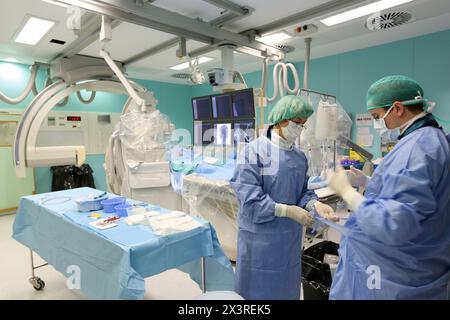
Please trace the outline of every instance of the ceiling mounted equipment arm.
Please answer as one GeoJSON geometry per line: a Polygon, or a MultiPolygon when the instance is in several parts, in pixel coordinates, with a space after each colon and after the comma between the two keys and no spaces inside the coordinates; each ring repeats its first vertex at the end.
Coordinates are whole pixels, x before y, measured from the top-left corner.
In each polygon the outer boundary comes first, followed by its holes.
{"type": "MultiPolygon", "coordinates": [[[[123,61],[124,66],[129,65],[146,58],[150,56],[154,55],[173,47],[179,43],[179,37],[175,37],[161,43],[155,46],[137,54],[123,61]]],[[[252,14],[252,11],[249,10],[247,14],[242,16],[237,15],[232,13],[225,14],[208,22],[209,23],[217,27],[221,27],[228,23],[230,23],[240,19],[242,19],[252,14]]]]}
{"type": "MultiPolygon", "coordinates": [[[[81,16],[81,29],[76,33],[77,37],[73,42],[68,45],[59,53],[49,60],[49,63],[55,62],[57,60],[66,57],[71,57],[77,54],[82,51],[90,45],[98,40],[98,35],[100,31],[102,21],[101,17],[96,14],[89,12],[87,12],[81,16]]],[[[111,28],[114,28],[120,25],[121,21],[116,20],[111,23],[111,28]]]]}
{"type": "Polygon", "coordinates": [[[139,96],[121,70],[114,61],[109,54],[104,48],[106,45],[106,43],[112,40],[112,30],[111,26],[112,20],[106,16],[102,16],[102,24],[101,31],[99,36],[102,44],[102,48],[100,51],[100,55],[115,74],[123,85],[131,98],[135,101],[135,103],[141,107],[141,111],[144,112],[146,111],[146,101],[139,96]]]}
{"type": "Polygon", "coordinates": [[[206,43],[212,45],[218,45],[224,43],[228,43],[244,47],[258,51],[263,56],[276,56],[280,58],[284,58],[284,52],[278,48],[256,41],[249,36],[231,32],[222,29],[205,22],[178,14],[147,3],[142,6],[137,6],[134,1],[124,0],[100,0],[96,1],[80,0],[57,0],[57,2],[71,5],[75,5],[87,10],[115,19],[143,26],[206,43]]]}

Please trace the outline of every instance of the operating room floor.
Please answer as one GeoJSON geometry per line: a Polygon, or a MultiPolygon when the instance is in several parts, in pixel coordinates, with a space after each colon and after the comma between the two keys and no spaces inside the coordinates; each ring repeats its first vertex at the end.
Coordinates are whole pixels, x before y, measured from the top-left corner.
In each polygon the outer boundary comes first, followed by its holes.
{"type": "MultiPolygon", "coordinates": [[[[12,239],[12,227],[15,215],[0,216],[0,299],[30,299],[34,300],[45,299],[51,300],[60,299],[88,299],[78,291],[66,288],[66,278],[50,266],[47,266],[36,270],[36,275],[43,279],[46,284],[45,288],[41,291],[36,291],[27,280],[31,277],[29,249],[12,239]]],[[[192,281],[187,274],[177,270],[172,269],[152,277],[146,278],[146,293],[144,299],[159,300],[163,299],[168,300],[190,300],[200,295],[201,291],[197,284],[192,281]]],[[[36,264],[43,262],[40,258],[34,260],[36,264]]]]}

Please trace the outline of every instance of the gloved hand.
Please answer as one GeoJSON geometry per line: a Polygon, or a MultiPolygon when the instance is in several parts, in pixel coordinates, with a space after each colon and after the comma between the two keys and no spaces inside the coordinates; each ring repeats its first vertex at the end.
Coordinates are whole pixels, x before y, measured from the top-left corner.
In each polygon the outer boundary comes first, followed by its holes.
{"type": "Polygon", "coordinates": [[[365,187],[369,181],[370,179],[369,177],[365,175],[362,171],[357,169],[352,166],[351,166],[350,170],[347,171],[348,177],[350,182],[353,187],[365,187]]]}
{"type": "Polygon", "coordinates": [[[279,217],[287,217],[298,222],[298,223],[307,227],[311,227],[313,223],[313,218],[311,214],[307,211],[300,207],[292,205],[278,204],[276,204],[275,209],[275,215],[279,217]]]}
{"type": "Polygon", "coordinates": [[[339,221],[339,217],[335,215],[335,213],[333,209],[328,205],[325,204],[318,201],[317,200],[314,205],[315,208],[317,213],[324,218],[333,222],[337,222],[339,221]]]}
{"type": "Polygon", "coordinates": [[[350,209],[355,210],[359,207],[360,204],[364,201],[364,197],[355,190],[351,185],[346,172],[340,165],[335,172],[330,169],[327,173],[327,181],[330,188],[334,191],[349,205],[350,209]]]}

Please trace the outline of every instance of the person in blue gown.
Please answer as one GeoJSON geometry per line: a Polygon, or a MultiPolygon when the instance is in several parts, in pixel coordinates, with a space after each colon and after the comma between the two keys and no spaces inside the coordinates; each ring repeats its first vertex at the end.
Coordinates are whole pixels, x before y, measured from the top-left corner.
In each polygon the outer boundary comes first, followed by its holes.
{"type": "Polygon", "coordinates": [[[314,210],[323,217],[332,220],[336,219],[332,208],[318,201],[314,192],[307,190],[308,174],[307,157],[293,145],[300,134],[304,123],[313,112],[312,106],[302,98],[295,96],[287,96],[280,99],[269,115],[270,126],[266,133],[248,144],[239,155],[231,186],[235,191],[239,202],[238,225],[238,242],[236,268],[236,292],[246,299],[300,299],[301,270],[302,226],[311,226],[313,219],[309,211],[314,210]]]}
{"type": "Polygon", "coordinates": [[[388,76],[374,83],[368,91],[367,100],[368,109],[374,118],[375,129],[382,135],[387,134],[391,137],[398,137],[398,142],[376,169],[372,177],[368,178],[359,171],[353,170],[348,174],[341,168],[336,172],[330,172],[328,176],[329,185],[345,200],[353,212],[345,225],[352,232],[342,237],[339,250],[340,260],[333,281],[330,295],[330,299],[449,299],[450,285],[450,141],[431,113],[430,103],[423,98],[423,90],[417,82],[405,76],[388,76]],[[352,186],[366,186],[364,196],[354,190],[352,186]]]}

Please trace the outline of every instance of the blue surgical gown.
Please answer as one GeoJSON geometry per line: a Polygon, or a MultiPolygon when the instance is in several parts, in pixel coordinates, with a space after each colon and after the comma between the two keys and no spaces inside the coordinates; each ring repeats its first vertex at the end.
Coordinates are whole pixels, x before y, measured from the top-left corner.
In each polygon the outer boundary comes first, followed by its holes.
{"type": "Polygon", "coordinates": [[[366,189],[365,200],[347,222],[346,227],[352,230],[348,236],[342,238],[340,246],[340,261],[333,282],[330,295],[330,299],[401,299],[405,300],[420,299],[449,299],[450,251],[450,159],[449,142],[441,130],[431,126],[418,129],[401,139],[376,170],[366,189]]]}
{"type": "Polygon", "coordinates": [[[313,192],[307,190],[308,172],[307,160],[304,154],[295,148],[291,150],[284,150],[276,147],[267,137],[262,136],[245,147],[239,157],[233,178],[230,182],[237,195],[239,203],[238,224],[238,242],[236,272],[236,291],[246,299],[300,299],[301,271],[301,248],[302,226],[290,218],[274,216],[275,204],[279,203],[304,207],[312,200],[317,198],[313,192]]]}

